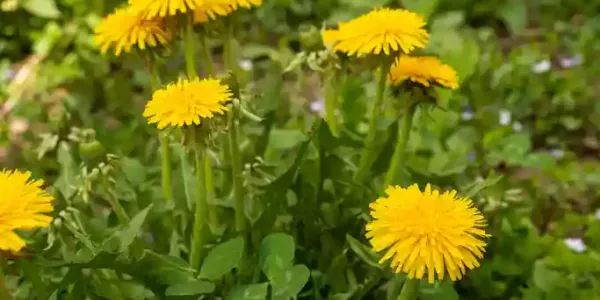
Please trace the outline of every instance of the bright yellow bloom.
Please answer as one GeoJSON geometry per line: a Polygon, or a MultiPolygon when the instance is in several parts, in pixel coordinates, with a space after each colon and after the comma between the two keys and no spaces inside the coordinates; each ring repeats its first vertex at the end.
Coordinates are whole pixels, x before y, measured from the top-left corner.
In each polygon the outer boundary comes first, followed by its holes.
{"type": "Polygon", "coordinates": [[[395,9],[383,8],[381,9],[376,9],[365,15],[359,17],[348,22],[340,22],[338,29],[326,30],[323,34],[323,40],[326,45],[331,44],[334,50],[344,52],[350,55],[375,54],[377,55],[382,53],[389,54],[400,51],[404,53],[409,53],[416,48],[421,48],[425,47],[429,40],[429,33],[423,28],[426,24],[425,20],[418,14],[401,9],[395,9]]]}
{"type": "Polygon", "coordinates": [[[225,16],[231,13],[233,10],[229,0],[205,0],[202,4],[196,7],[193,12],[194,14],[194,23],[202,23],[207,22],[212,19],[215,19],[219,16],[225,16]]]}
{"type": "Polygon", "coordinates": [[[119,56],[124,51],[129,53],[134,45],[141,49],[146,49],[146,47],[154,47],[160,44],[166,44],[171,39],[172,35],[170,31],[166,28],[162,20],[158,19],[146,20],[136,11],[129,7],[122,9],[117,9],[114,13],[107,16],[95,28],[95,43],[100,46],[103,54],[107,52],[109,48],[114,47],[115,55],[119,56]]]}
{"type": "Polygon", "coordinates": [[[392,66],[388,78],[391,83],[396,85],[401,83],[407,79],[425,86],[428,87],[433,83],[453,90],[458,88],[458,77],[456,72],[451,66],[442,64],[438,58],[434,57],[422,57],[400,56],[392,66]]]}
{"type": "Polygon", "coordinates": [[[0,191],[2,191],[2,196],[0,196],[0,249],[6,251],[19,251],[24,247],[25,243],[13,230],[23,229],[27,230],[39,227],[48,227],[52,221],[52,217],[42,214],[54,211],[52,204],[53,197],[40,187],[44,184],[42,180],[30,180],[30,172],[10,171],[2,170],[0,173],[0,191]]]}
{"type": "Polygon", "coordinates": [[[239,7],[250,8],[253,6],[259,6],[261,5],[263,1],[261,0],[224,0],[227,1],[231,5],[233,9],[237,9],[239,7]]]}
{"type": "Polygon", "coordinates": [[[366,226],[367,235],[375,251],[387,251],[380,261],[381,264],[391,258],[391,267],[397,273],[403,272],[408,274],[409,278],[423,278],[426,272],[430,283],[433,283],[435,273],[440,281],[444,278],[446,272],[452,281],[462,278],[467,268],[472,269],[479,266],[478,259],[482,259],[486,244],[482,239],[488,236],[483,229],[486,225],[485,219],[477,208],[473,207],[472,200],[465,198],[457,198],[455,190],[441,194],[427,185],[423,193],[416,184],[405,189],[398,186],[389,186],[386,191],[388,196],[380,198],[370,204],[371,214],[374,220],[366,226]]]}
{"type": "Polygon", "coordinates": [[[210,119],[216,114],[222,114],[228,109],[223,105],[232,99],[232,94],[228,86],[221,84],[219,80],[213,79],[200,79],[196,78],[191,80],[180,80],[176,83],[169,84],[163,89],[154,92],[152,100],[147,103],[144,114],[150,124],[157,123],[157,128],[162,129],[168,126],[181,126],[194,124],[199,125],[202,119],[210,119]]]}
{"type": "Polygon", "coordinates": [[[181,13],[185,13],[194,10],[198,7],[203,5],[204,0],[129,0],[129,4],[137,11],[141,13],[145,18],[150,18],[172,16],[181,13]]]}
{"type": "Polygon", "coordinates": [[[257,6],[262,4],[262,0],[202,0],[205,2],[203,4],[197,7],[194,11],[194,23],[202,23],[207,22],[211,19],[215,19],[219,16],[224,16],[229,14],[240,7],[251,8],[252,5],[257,6]]]}

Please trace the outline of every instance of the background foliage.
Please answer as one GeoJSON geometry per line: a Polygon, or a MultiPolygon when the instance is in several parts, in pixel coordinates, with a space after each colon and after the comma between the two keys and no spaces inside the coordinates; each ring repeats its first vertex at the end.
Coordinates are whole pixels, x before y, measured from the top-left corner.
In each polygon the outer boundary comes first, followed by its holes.
{"type": "MultiPolygon", "coordinates": [[[[254,227],[250,244],[223,228],[215,228],[214,246],[197,274],[185,261],[190,233],[191,203],[186,202],[185,182],[191,180],[191,165],[174,161],[175,206],[162,204],[155,131],[140,115],[150,90],[144,62],[132,55],[118,59],[100,56],[93,42],[93,28],[100,18],[121,3],[115,0],[0,0],[0,166],[27,169],[46,181],[57,198],[54,225],[49,229],[28,233],[29,251],[8,264],[8,283],[18,299],[140,299],[174,297],[241,299],[389,299],[401,279],[377,263],[363,236],[365,204],[375,199],[395,141],[395,103],[388,97],[388,118],[381,123],[382,150],[376,163],[372,183],[357,187],[351,176],[366,128],[365,112],[374,94],[373,74],[360,64],[344,80],[341,100],[344,134],[336,139],[319,119],[322,96],[319,74],[306,67],[287,68],[298,63],[297,52],[314,50],[319,41],[318,28],[365,13],[377,5],[403,6],[427,16],[432,37],[427,50],[458,70],[462,88],[455,92],[440,91],[439,107],[419,110],[409,147],[408,172],[402,174],[402,184],[419,183],[455,188],[475,201],[487,217],[492,236],[483,265],[458,283],[424,284],[422,299],[600,299],[600,101],[600,0],[484,0],[430,0],[408,1],[374,0],[266,0],[262,6],[244,14],[243,25],[238,32],[248,103],[263,122],[243,121],[242,149],[248,205],[246,213],[254,227]],[[120,225],[109,202],[119,200],[133,218],[127,225],[120,225]],[[176,217],[169,233],[156,228],[171,211],[176,217]]],[[[222,171],[216,177],[219,214],[212,220],[233,218],[231,197],[222,171]]],[[[175,52],[163,71],[174,77],[183,67],[182,56],[175,52]]],[[[217,61],[222,60],[220,42],[215,34],[213,53],[217,61]]],[[[176,156],[186,157],[184,150],[173,144],[176,156]]]]}

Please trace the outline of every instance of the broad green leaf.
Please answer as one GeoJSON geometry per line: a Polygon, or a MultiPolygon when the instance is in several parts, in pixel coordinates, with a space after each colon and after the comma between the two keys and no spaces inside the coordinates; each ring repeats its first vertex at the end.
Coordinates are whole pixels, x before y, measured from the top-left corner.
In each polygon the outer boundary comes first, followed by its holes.
{"type": "Polygon", "coordinates": [[[57,152],[57,160],[60,165],[61,169],[60,175],[54,184],[57,188],[63,195],[65,198],[69,199],[74,196],[77,191],[76,188],[77,184],[77,165],[73,158],[71,154],[71,150],[67,142],[61,142],[58,147],[57,152]]]}
{"type": "Polygon", "coordinates": [[[167,296],[186,296],[212,293],[215,289],[215,285],[210,282],[198,280],[199,281],[193,281],[172,285],[167,288],[165,294],[167,296]]]}
{"type": "Polygon", "coordinates": [[[58,18],[61,14],[57,7],[55,0],[26,0],[21,4],[24,9],[35,16],[43,18],[54,19],[58,18]]]}
{"type": "Polygon", "coordinates": [[[272,300],[287,300],[291,298],[296,296],[302,290],[304,286],[310,278],[310,270],[306,266],[302,265],[296,265],[289,268],[283,272],[277,275],[271,280],[272,290],[272,300]]]}
{"type": "Polygon", "coordinates": [[[226,300],[266,300],[268,295],[268,289],[269,283],[259,283],[261,284],[244,285],[235,287],[227,297],[226,300]]]}
{"type": "Polygon", "coordinates": [[[135,186],[138,186],[142,184],[146,181],[147,173],[146,169],[142,163],[138,160],[132,158],[124,157],[119,161],[122,165],[122,169],[125,176],[128,182],[135,186]]]}
{"type": "Polygon", "coordinates": [[[240,264],[244,251],[244,241],[242,237],[238,237],[218,245],[210,250],[200,269],[199,277],[211,280],[218,280],[240,264]]]}
{"type": "Polygon", "coordinates": [[[260,265],[267,277],[271,279],[276,275],[286,269],[291,264],[295,254],[295,245],[293,237],[287,234],[281,233],[273,233],[264,238],[261,244],[259,252],[259,259],[260,265]]]}
{"type": "Polygon", "coordinates": [[[346,240],[347,240],[352,251],[364,262],[373,267],[377,268],[382,269],[382,266],[378,263],[379,259],[379,255],[373,252],[371,248],[361,243],[361,242],[349,235],[346,235],[346,240]]]}

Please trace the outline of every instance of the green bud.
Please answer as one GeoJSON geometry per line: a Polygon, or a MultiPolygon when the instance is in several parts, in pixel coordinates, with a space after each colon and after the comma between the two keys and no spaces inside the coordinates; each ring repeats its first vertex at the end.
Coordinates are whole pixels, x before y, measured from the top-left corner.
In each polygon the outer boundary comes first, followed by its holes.
{"type": "Polygon", "coordinates": [[[302,46],[306,51],[315,51],[323,48],[322,36],[320,30],[316,27],[312,25],[308,26],[301,27],[301,30],[299,34],[299,39],[302,46]]]}
{"type": "Polygon", "coordinates": [[[105,150],[103,146],[99,141],[95,140],[94,140],[90,142],[83,142],[79,144],[79,153],[80,157],[84,160],[92,160],[96,158],[98,158],[104,155],[105,154],[105,150]]]}

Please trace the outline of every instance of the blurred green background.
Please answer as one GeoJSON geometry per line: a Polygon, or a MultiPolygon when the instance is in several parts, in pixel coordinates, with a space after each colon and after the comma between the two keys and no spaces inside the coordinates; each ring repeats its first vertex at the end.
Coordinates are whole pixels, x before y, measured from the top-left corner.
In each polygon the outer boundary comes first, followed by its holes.
{"type": "MultiPolygon", "coordinates": [[[[439,107],[418,116],[419,124],[409,146],[409,165],[414,177],[431,178],[461,186],[473,182],[495,184],[475,197],[497,234],[488,248],[488,261],[452,290],[437,292],[430,299],[466,299],[526,299],[531,300],[600,299],[600,0],[403,0],[265,0],[263,5],[244,15],[243,30],[236,33],[242,46],[240,66],[257,96],[253,104],[258,112],[267,112],[277,106],[277,117],[265,159],[276,160],[277,153],[296,147],[303,139],[302,132],[290,124],[320,113],[319,80],[308,71],[282,75],[283,70],[294,60],[296,53],[310,47],[314,29],[352,18],[379,6],[402,6],[427,16],[432,40],[425,51],[439,56],[457,70],[462,83],[457,92],[440,92],[439,107]]],[[[123,2],[111,0],[0,0],[0,168],[28,168],[53,183],[65,169],[57,148],[59,141],[98,140],[110,152],[148,165],[156,159],[156,142],[149,142],[155,133],[140,115],[147,98],[148,79],[143,61],[132,55],[119,58],[100,56],[93,42],[93,29],[101,17],[123,2]],[[94,130],[84,134],[73,127],[94,130]]],[[[372,85],[362,85],[364,75],[346,78],[342,107],[351,130],[362,131],[358,121],[363,118],[367,100],[373,94],[372,85]]],[[[183,69],[182,56],[175,52],[164,70],[173,74],[183,69]]],[[[219,58],[221,49],[216,41],[213,55],[219,58]]]]}

